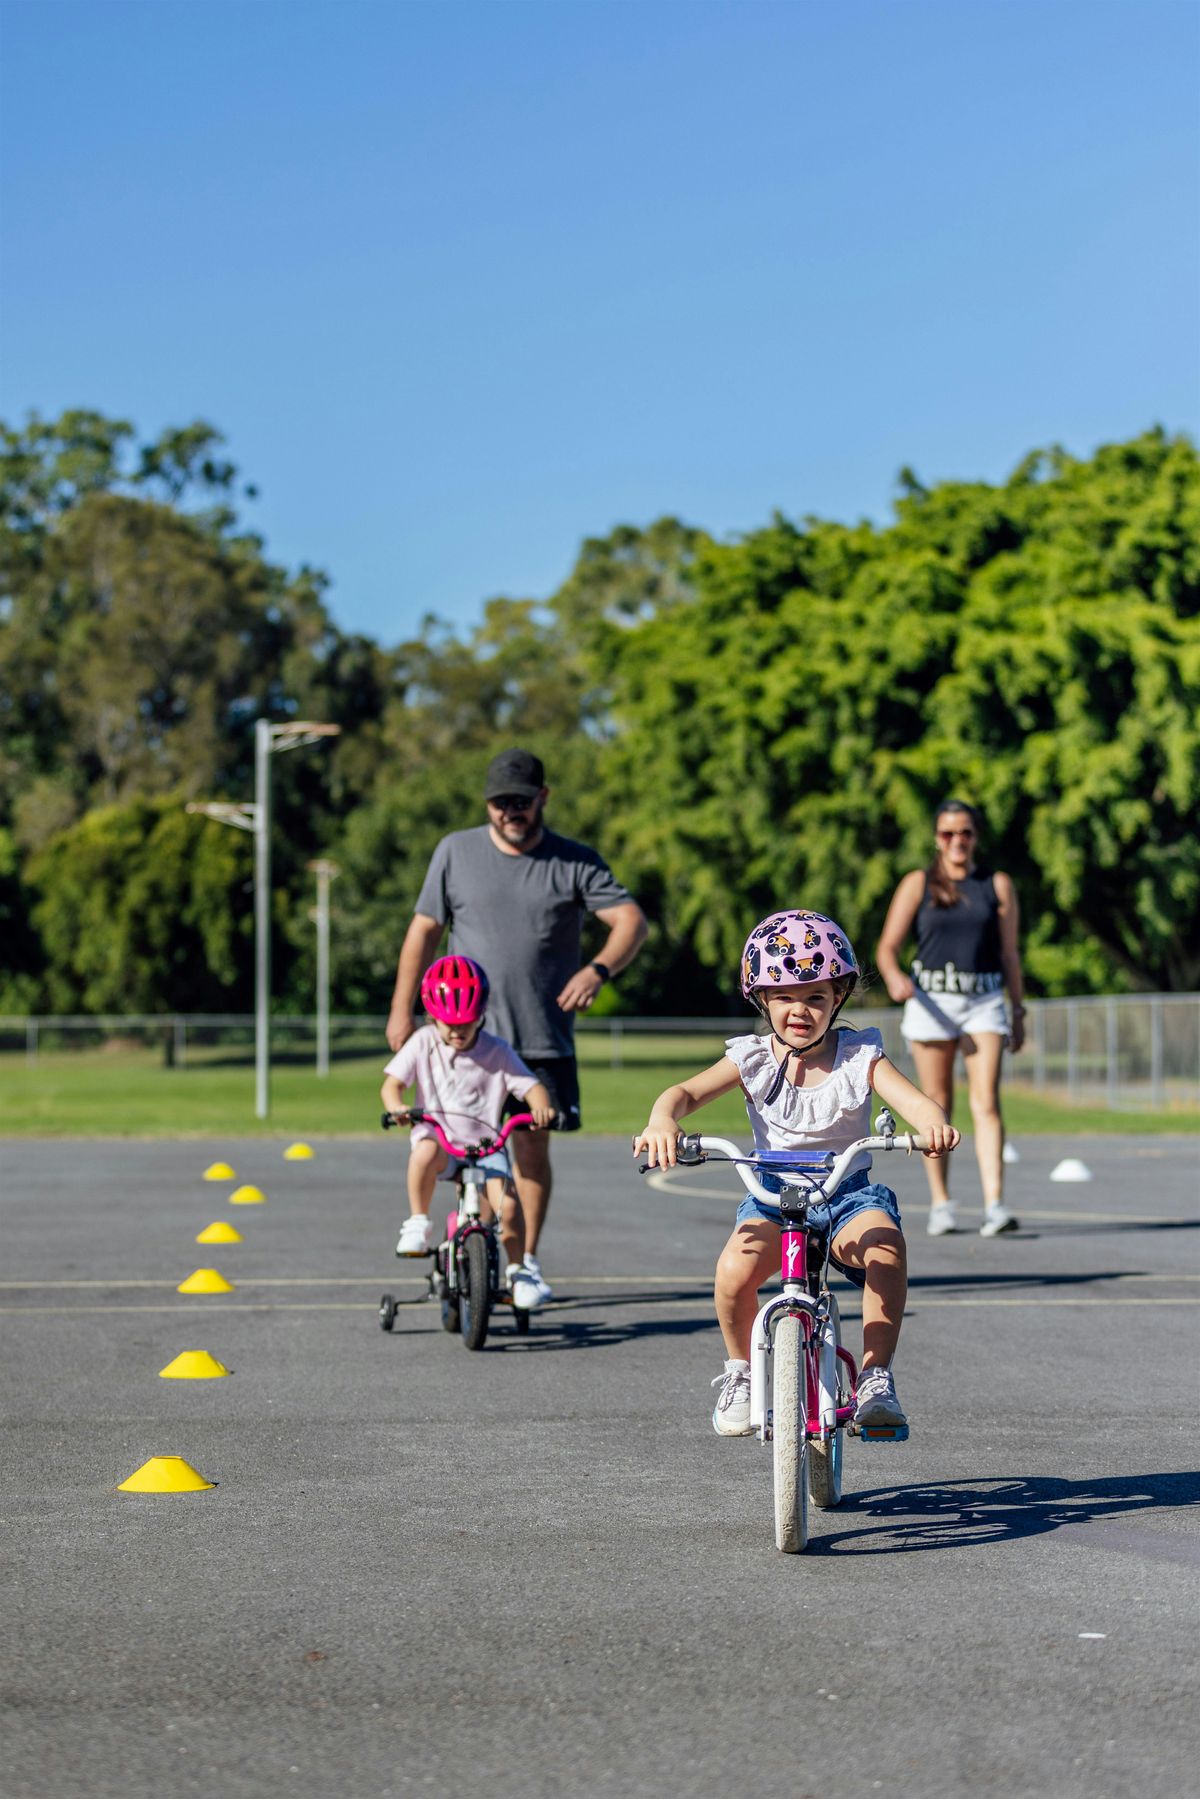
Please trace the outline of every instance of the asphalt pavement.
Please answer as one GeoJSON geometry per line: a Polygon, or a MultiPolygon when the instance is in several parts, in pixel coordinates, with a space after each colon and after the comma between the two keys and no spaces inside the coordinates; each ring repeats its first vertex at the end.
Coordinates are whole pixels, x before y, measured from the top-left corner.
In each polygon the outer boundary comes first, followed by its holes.
{"type": "MultiPolygon", "coordinates": [[[[0,1144],[4,1452],[0,1469],[5,1650],[0,1686],[0,1788],[6,1799],[159,1795],[399,1795],[429,1791],[542,1796],[960,1796],[1147,1799],[1191,1789],[1199,1747],[1195,1657],[1200,1607],[1200,1477],[1195,1474],[1200,1274],[1197,1138],[1026,1139],[1009,1182],[1018,1235],[927,1239],[919,1160],[876,1159],[906,1211],[913,1282],[896,1372],[913,1431],[908,1444],[848,1444],[844,1505],[814,1518],[809,1553],[785,1558],[773,1549],[769,1449],[712,1433],[710,1382],[723,1363],[711,1308],[711,1269],[734,1209],[729,1171],[684,1170],[653,1191],[615,1139],[556,1140],[558,1187],[542,1260],[557,1297],[521,1340],[504,1317],[479,1355],[444,1333],[434,1305],[405,1305],[390,1336],[376,1322],[381,1291],[417,1300],[420,1277],[393,1258],[404,1145],[382,1138],[318,1141],[312,1162],[287,1162],[269,1141],[0,1144]],[[181,1454],[216,1486],[194,1494],[151,1496],[116,1491],[149,1456],[181,1454]],[[165,1381],[157,1372],[183,1349],[207,1349],[234,1372],[216,1381],[165,1381]],[[263,1206],[227,1206],[234,1184],[200,1178],[218,1153],[268,1196],[263,1206]],[[175,1286],[198,1265],[220,1269],[234,1292],[188,1299],[175,1286]],[[206,1248],[194,1236],[213,1220],[232,1219],[245,1241],[206,1248]],[[1049,1170],[1068,1154],[1092,1166],[1089,1184],[1052,1184],[1049,1170]]],[[[956,1167],[966,1225],[979,1225],[978,1184],[968,1144],[956,1167]]],[[[857,1348],[857,1307],[846,1289],[847,1339],[857,1348]]]]}

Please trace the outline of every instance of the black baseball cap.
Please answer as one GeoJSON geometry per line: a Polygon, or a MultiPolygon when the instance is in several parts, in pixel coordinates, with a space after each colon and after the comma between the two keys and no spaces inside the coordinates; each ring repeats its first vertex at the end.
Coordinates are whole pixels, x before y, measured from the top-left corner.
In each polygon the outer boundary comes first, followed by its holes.
{"type": "Polygon", "coordinates": [[[528,798],[534,798],[545,785],[544,769],[541,760],[530,752],[514,747],[497,755],[488,766],[485,780],[484,799],[489,800],[510,794],[528,798]]]}

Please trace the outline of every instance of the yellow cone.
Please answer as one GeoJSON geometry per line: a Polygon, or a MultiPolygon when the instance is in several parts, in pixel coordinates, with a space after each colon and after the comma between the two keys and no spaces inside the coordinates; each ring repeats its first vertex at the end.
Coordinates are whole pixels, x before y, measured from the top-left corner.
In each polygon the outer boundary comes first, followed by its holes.
{"type": "Polygon", "coordinates": [[[231,1371],[207,1351],[190,1350],[181,1353],[159,1372],[160,1378],[179,1379],[207,1379],[228,1376],[231,1371]]]}
{"type": "Polygon", "coordinates": [[[214,1162],[204,1172],[203,1178],[209,1181],[236,1179],[235,1171],[227,1162],[214,1162]]]}
{"type": "Polygon", "coordinates": [[[302,1142],[296,1142],[289,1146],[283,1153],[285,1159],[293,1161],[313,1159],[315,1153],[310,1146],[302,1142]]]}
{"type": "Polygon", "coordinates": [[[215,1269],[198,1268],[177,1287],[178,1292],[186,1294],[210,1294],[234,1291],[233,1283],[229,1282],[215,1269]]]}
{"type": "Polygon", "coordinates": [[[260,1188],[250,1185],[242,1185],[236,1189],[230,1197],[229,1203],[236,1205],[264,1204],[266,1197],[260,1188]]]}
{"type": "Polygon", "coordinates": [[[216,1484],[207,1480],[181,1456],[154,1456],[118,1487],[120,1491],[158,1494],[211,1489],[216,1484]]]}
{"type": "Polygon", "coordinates": [[[242,1235],[231,1223],[224,1221],[214,1221],[195,1237],[195,1241],[200,1244],[235,1243],[243,1241],[242,1235]]]}

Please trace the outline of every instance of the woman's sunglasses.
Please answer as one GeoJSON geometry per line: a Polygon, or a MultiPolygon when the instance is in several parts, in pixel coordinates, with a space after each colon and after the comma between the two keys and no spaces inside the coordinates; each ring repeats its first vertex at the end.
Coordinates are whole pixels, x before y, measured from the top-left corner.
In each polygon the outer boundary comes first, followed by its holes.
{"type": "Polygon", "coordinates": [[[967,828],[958,830],[938,830],[936,834],[939,841],[948,842],[958,839],[969,841],[974,840],[976,835],[975,830],[967,828]]]}

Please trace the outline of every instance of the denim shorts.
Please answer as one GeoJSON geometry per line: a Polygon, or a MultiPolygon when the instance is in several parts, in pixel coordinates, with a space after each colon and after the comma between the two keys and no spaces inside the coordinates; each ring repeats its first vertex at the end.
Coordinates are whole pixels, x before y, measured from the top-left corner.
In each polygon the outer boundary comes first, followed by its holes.
{"type": "MultiPolygon", "coordinates": [[[[507,1180],[511,1177],[511,1170],[506,1147],[486,1156],[477,1164],[489,1178],[499,1178],[507,1180]]],[[[458,1170],[468,1165],[463,1158],[450,1157],[445,1170],[440,1178],[453,1181],[458,1170]]]]}
{"type": "MultiPolygon", "coordinates": [[[[824,1234],[832,1241],[853,1217],[867,1210],[881,1210],[891,1218],[897,1229],[902,1229],[899,1204],[891,1188],[870,1180],[867,1171],[861,1170],[850,1175],[839,1187],[830,1201],[814,1206],[809,1213],[809,1227],[824,1234]]],[[[736,1213],[736,1223],[762,1221],[780,1225],[780,1215],[767,1210],[755,1196],[745,1193],[736,1213]]],[[[831,1253],[831,1264],[856,1287],[865,1286],[865,1275],[862,1269],[845,1266],[831,1253]]],[[[777,1176],[761,1170],[757,1178],[771,1192],[781,1192],[784,1182],[777,1176]]]]}

